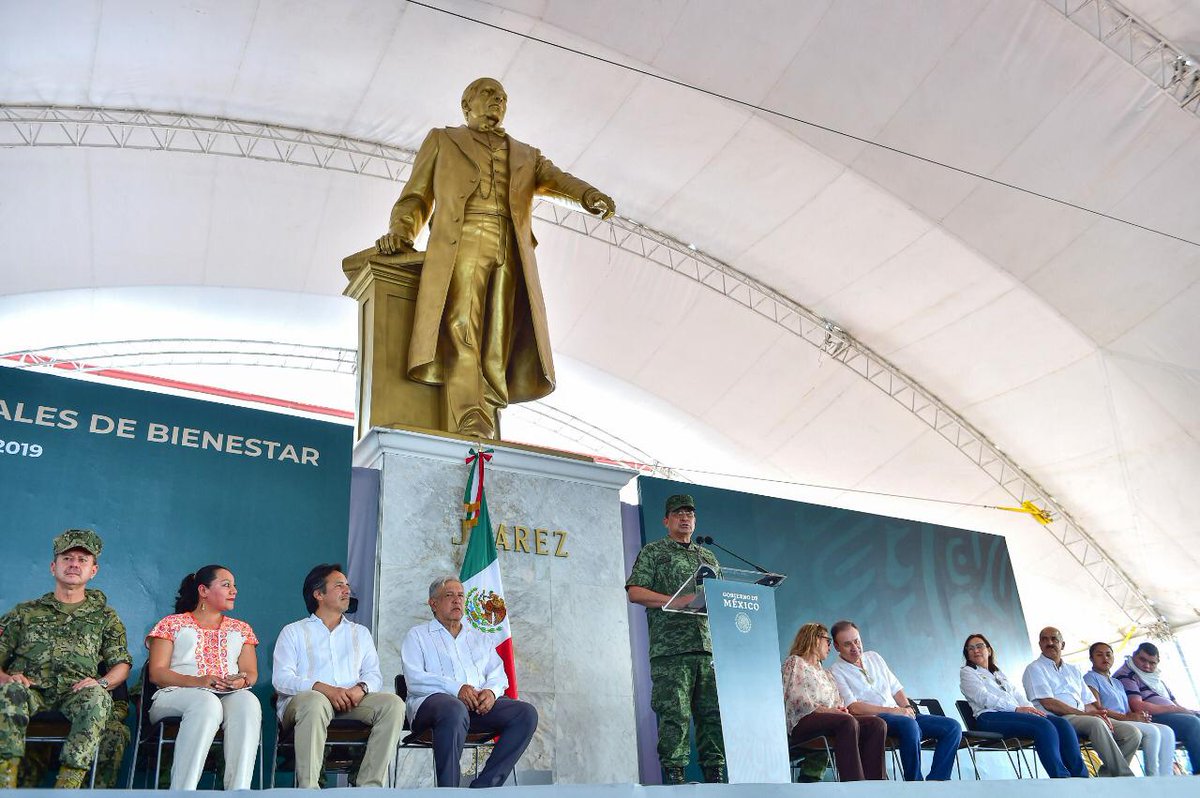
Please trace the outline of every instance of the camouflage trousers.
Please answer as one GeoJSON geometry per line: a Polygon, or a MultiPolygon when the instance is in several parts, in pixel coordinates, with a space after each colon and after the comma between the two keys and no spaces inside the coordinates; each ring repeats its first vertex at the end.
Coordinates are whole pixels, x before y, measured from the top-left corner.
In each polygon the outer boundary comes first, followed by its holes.
{"type": "MultiPolygon", "coordinates": [[[[126,700],[114,701],[113,707],[100,738],[97,768],[95,776],[95,787],[101,789],[119,788],[119,774],[124,755],[132,735],[126,723],[130,703],[126,700]]],[[[19,770],[18,783],[21,788],[36,788],[41,786],[53,763],[56,744],[48,743],[28,743],[19,770]]]]}
{"type": "Polygon", "coordinates": [[[689,721],[694,720],[699,763],[703,767],[724,766],[725,760],[720,715],[712,657],[706,653],[691,653],[652,658],[650,667],[652,683],[651,706],[658,719],[658,754],[662,767],[686,767],[690,761],[689,721]]]}
{"type": "Polygon", "coordinates": [[[39,688],[27,688],[13,680],[0,687],[0,759],[20,759],[24,757],[26,728],[31,717],[41,711],[56,710],[63,713],[71,723],[71,730],[62,751],[61,760],[64,765],[80,769],[90,768],[98,748],[105,725],[112,712],[112,697],[107,691],[97,686],[73,692],[68,688],[61,690],[43,690],[39,688]]]}

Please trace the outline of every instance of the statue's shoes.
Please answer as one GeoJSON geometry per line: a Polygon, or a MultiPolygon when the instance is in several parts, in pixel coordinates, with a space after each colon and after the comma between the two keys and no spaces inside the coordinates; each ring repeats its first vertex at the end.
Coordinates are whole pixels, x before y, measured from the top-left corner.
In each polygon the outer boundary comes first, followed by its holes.
{"type": "Polygon", "coordinates": [[[485,439],[491,439],[495,437],[494,428],[483,412],[474,408],[464,415],[458,426],[457,433],[464,436],[485,439]]]}

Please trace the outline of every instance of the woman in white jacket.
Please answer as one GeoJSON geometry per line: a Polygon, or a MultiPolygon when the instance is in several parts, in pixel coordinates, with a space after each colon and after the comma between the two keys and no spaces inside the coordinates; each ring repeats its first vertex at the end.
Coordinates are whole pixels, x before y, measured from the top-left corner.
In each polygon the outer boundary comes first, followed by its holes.
{"type": "Polygon", "coordinates": [[[1038,757],[1050,778],[1088,777],[1081,754],[1078,737],[1069,723],[1056,715],[1046,713],[1030,703],[1019,685],[1011,682],[995,664],[994,651],[985,637],[977,633],[969,635],[963,646],[964,665],[960,670],[960,688],[975,716],[977,730],[1002,734],[1007,737],[1032,738],[1038,757]]]}

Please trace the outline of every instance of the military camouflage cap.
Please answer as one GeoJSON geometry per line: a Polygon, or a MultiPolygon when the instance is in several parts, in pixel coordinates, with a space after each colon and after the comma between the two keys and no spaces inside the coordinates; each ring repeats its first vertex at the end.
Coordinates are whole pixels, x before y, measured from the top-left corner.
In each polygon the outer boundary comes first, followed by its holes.
{"type": "Polygon", "coordinates": [[[692,496],[685,494],[677,494],[669,497],[666,501],[664,515],[668,515],[674,511],[683,508],[688,508],[695,509],[695,503],[692,496]]]}
{"type": "Polygon", "coordinates": [[[53,539],[53,550],[55,557],[73,548],[79,548],[89,552],[98,558],[103,548],[102,540],[94,531],[87,529],[68,529],[53,539]]]}

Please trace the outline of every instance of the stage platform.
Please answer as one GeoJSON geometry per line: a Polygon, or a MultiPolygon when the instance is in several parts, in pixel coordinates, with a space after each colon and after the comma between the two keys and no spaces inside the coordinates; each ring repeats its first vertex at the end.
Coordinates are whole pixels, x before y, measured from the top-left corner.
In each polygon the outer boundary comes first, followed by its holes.
{"type": "MultiPolygon", "coordinates": [[[[1165,778],[1081,779],[1053,780],[1049,779],[959,780],[921,783],[879,782],[796,784],[768,784],[649,786],[628,784],[507,786],[498,789],[497,798],[771,798],[802,795],[856,798],[916,798],[923,797],[946,798],[969,794],[973,798],[1010,798],[1015,795],[1037,798],[1124,798],[1152,791],[1156,798],[1193,798],[1200,783],[1195,776],[1165,778]]],[[[340,788],[326,791],[285,789],[280,792],[294,798],[317,798],[337,793],[345,797],[371,798],[397,795],[397,790],[340,788]]],[[[457,790],[423,788],[398,791],[406,798],[442,798],[469,791],[464,788],[457,790]]],[[[101,790],[90,793],[98,798],[129,798],[131,790],[101,790]]],[[[45,795],[46,790],[13,790],[10,795],[45,795]]],[[[158,796],[172,795],[171,791],[157,791],[158,796]]],[[[181,797],[196,793],[179,793],[181,797]]]]}

